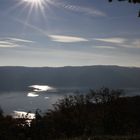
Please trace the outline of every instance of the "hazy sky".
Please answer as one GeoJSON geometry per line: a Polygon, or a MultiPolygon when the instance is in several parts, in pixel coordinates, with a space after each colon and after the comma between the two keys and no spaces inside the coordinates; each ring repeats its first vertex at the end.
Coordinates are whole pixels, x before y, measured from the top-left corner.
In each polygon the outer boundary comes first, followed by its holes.
{"type": "Polygon", "coordinates": [[[96,65],[111,65],[132,66],[136,66],[140,67],[140,18],[136,17],[140,8],[140,4],[137,5],[126,2],[118,2],[115,0],[111,3],[108,3],[108,0],[0,0],[0,65],[4,66],[8,65],[13,66],[55,66],[96,65]]]}

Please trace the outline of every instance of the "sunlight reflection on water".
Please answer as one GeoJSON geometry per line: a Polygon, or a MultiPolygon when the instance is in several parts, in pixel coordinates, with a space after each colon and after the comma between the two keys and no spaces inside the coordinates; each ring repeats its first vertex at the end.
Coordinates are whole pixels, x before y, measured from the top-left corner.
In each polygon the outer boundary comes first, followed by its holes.
{"type": "Polygon", "coordinates": [[[23,123],[19,124],[24,126],[26,122],[26,124],[28,124],[30,126],[33,119],[35,119],[35,115],[36,114],[22,111],[13,111],[13,116],[12,114],[13,118],[19,119],[17,118],[21,118],[25,119],[25,123],[23,123]]]}
{"type": "Polygon", "coordinates": [[[15,116],[13,111],[18,111],[23,113],[23,111],[26,113],[30,111],[34,113],[37,110],[35,109],[40,109],[44,112],[46,112],[50,109],[53,109],[53,104],[55,104],[58,100],[63,98],[64,97],[68,95],[72,95],[75,94],[76,89],[75,87],[70,88],[62,87],[53,87],[47,85],[47,83],[45,87],[45,85],[36,85],[38,84],[34,85],[28,86],[28,91],[20,91],[2,92],[0,94],[0,107],[4,110],[4,114],[7,115],[9,115],[10,114],[15,116]],[[37,89],[33,88],[35,87],[39,90],[37,91],[33,91],[37,89]]]}
{"type": "Polygon", "coordinates": [[[13,117],[16,118],[23,118],[32,119],[30,120],[35,119],[35,114],[34,113],[30,113],[22,111],[12,111],[14,112],[13,117]]]}
{"type": "Polygon", "coordinates": [[[31,92],[26,95],[29,97],[36,97],[40,95],[33,93],[35,92],[31,92]]]}
{"type": "MultiPolygon", "coordinates": [[[[45,91],[50,91],[56,89],[47,85],[32,85],[30,86],[28,87],[31,88],[32,88],[33,92],[30,92],[26,95],[29,97],[38,97],[40,93],[41,93],[45,91]]],[[[46,99],[46,98],[45,97],[45,99],[46,99]]]]}
{"type": "Polygon", "coordinates": [[[50,90],[54,88],[47,85],[32,85],[28,87],[33,88],[33,91],[37,92],[50,90]]]}

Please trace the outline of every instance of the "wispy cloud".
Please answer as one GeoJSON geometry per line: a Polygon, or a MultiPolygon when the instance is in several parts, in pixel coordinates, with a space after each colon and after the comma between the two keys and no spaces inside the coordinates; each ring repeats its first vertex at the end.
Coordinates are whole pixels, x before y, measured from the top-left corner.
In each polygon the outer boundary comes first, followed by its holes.
{"type": "Polygon", "coordinates": [[[96,46],[92,48],[104,49],[117,49],[115,47],[111,46],[96,46]]]}
{"type": "Polygon", "coordinates": [[[103,42],[109,44],[105,46],[100,46],[103,47],[107,47],[108,49],[108,46],[114,46],[112,45],[125,48],[140,48],[140,39],[122,38],[114,37],[116,38],[94,38],[95,41],[98,41],[103,42]]]}
{"type": "Polygon", "coordinates": [[[132,38],[132,40],[124,44],[122,44],[123,47],[128,48],[140,48],[140,39],[135,39],[133,40],[132,38]]]}
{"type": "Polygon", "coordinates": [[[87,15],[96,16],[102,16],[102,17],[107,15],[103,12],[99,10],[94,7],[95,8],[91,7],[93,8],[83,6],[73,5],[69,4],[65,2],[51,1],[49,1],[49,3],[55,6],[62,7],[68,10],[72,10],[71,11],[83,13],[87,15]]]}
{"type": "Polygon", "coordinates": [[[69,5],[64,5],[63,7],[69,10],[71,10],[77,12],[84,13],[88,15],[95,16],[106,16],[106,14],[101,11],[96,9],[96,8],[91,9],[91,8],[81,6],[69,5]]]}
{"type": "Polygon", "coordinates": [[[29,43],[33,43],[35,41],[28,40],[17,38],[6,38],[9,39],[11,41],[18,42],[29,43]]]}
{"type": "Polygon", "coordinates": [[[6,44],[1,44],[1,41],[0,44],[0,48],[13,48],[19,46],[15,44],[9,45],[8,43],[6,44]]]}
{"type": "Polygon", "coordinates": [[[140,39],[135,39],[132,43],[135,48],[140,48],[140,39]]]}
{"type": "Polygon", "coordinates": [[[49,35],[48,38],[49,36],[51,40],[57,42],[68,43],[81,42],[88,41],[88,39],[80,37],[72,36],[56,35],[49,35]]]}
{"type": "Polygon", "coordinates": [[[0,41],[0,48],[11,48],[18,47],[18,44],[10,42],[9,40],[5,41],[0,41]]]}
{"type": "Polygon", "coordinates": [[[21,39],[22,38],[15,38],[8,37],[4,38],[0,38],[0,48],[12,48],[19,47],[24,44],[27,43],[33,43],[33,41],[21,39]]]}
{"type": "Polygon", "coordinates": [[[117,37],[115,38],[94,38],[94,40],[105,42],[110,43],[123,43],[127,40],[123,38],[119,38],[117,37]]]}

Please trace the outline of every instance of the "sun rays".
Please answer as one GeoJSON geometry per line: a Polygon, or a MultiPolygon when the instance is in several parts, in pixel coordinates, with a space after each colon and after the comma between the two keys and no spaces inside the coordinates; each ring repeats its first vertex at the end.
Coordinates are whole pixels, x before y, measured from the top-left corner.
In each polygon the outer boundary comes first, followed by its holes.
{"type": "Polygon", "coordinates": [[[50,1],[51,0],[18,0],[17,4],[16,2],[14,6],[10,6],[12,7],[8,9],[5,13],[5,15],[7,15],[11,13],[12,12],[17,11],[15,10],[20,9],[20,11],[18,12],[20,15],[24,14],[22,15],[26,15],[25,23],[26,21],[27,23],[29,19],[30,20],[32,16],[30,15],[34,14],[32,15],[39,14],[41,18],[42,15],[44,19],[45,17],[46,19],[46,12],[48,8],[50,1]]]}
{"type": "MultiPolygon", "coordinates": [[[[5,11],[4,15],[7,16],[11,13],[15,13],[16,17],[12,17],[13,20],[18,19],[20,20],[22,16],[24,18],[23,23],[24,25],[22,31],[22,33],[23,35],[26,30],[26,26],[27,27],[26,25],[33,25],[32,24],[32,21],[35,21],[34,19],[36,19],[36,21],[47,21],[48,20],[46,12],[47,13],[48,13],[47,10],[48,12],[50,8],[49,8],[51,1],[52,0],[16,0],[18,1],[13,4],[15,5],[12,5],[9,9],[5,11]],[[19,12],[14,12],[17,11],[19,12]]],[[[33,22],[35,23],[33,23],[34,24],[33,27],[38,23],[33,22]]]]}
{"type": "Polygon", "coordinates": [[[27,6],[31,6],[29,7],[33,9],[38,9],[43,10],[44,8],[47,4],[47,2],[46,4],[47,0],[22,0],[22,2],[26,4],[27,6]]]}
{"type": "Polygon", "coordinates": [[[32,13],[35,14],[34,10],[35,11],[37,12],[35,13],[41,14],[43,17],[44,19],[46,17],[45,13],[45,9],[48,5],[48,1],[50,0],[22,0],[22,4],[26,7],[24,8],[29,8],[28,11],[28,13],[26,21],[28,22],[29,18],[30,18],[32,13]]]}
{"type": "Polygon", "coordinates": [[[44,2],[44,0],[22,0],[29,3],[33,3],[38,4],[44,2]]]}

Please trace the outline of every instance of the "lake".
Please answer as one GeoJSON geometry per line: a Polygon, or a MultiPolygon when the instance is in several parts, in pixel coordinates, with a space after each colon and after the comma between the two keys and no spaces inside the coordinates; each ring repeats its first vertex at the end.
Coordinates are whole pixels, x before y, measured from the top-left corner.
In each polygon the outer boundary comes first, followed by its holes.
{"type": "MultiPolygon", "coordinates": [[[[4,92],[0,93],[0,107],[4,110],[4,114],[17,115],[18,113],[21,114],[21,113],[23,114],[29,111],[31,112],[35,112],[37,110],[35,109],[40,109],[44,112],[45,112],[49,109],[51,109],[53,108],[53,104],[57,102],[59,100],[57,99],[62,99],[64,96],[69,95],[77,94],[76,91],[78,91],[81,93],[88,93],[90,88],[82,88],[78,87],[66,88],[59,88],[51,87],[47,85],[33,85],[29,86],[29,91],[11,92],[4,92]]],[[[131,96],[140,95],[140,89],[135,89],[129,88],[131,89],[125,89],[125,92],[127,96],[131,96]]]]}
{"type": "Polygon", "coordinates": [[[40,109],[44,112],[45,112],[49,109],[51,109],[53,108],[53,104],[55,103],[60,99],[67,95],[70,95],[75,94],[76,90],[77,91],[83,92],[88,90],[85,87],[84,89],[80,88],[58,88],[52,87],[45,85],[31,85],[33,86],[29,86],[29,90],[28,91],[12,92],[1,92],[0,95],[0,107],[4,110],[4,114],[8,114],[13,115],[18,112],[20,113],[20,112],[22,113],[30,111],[30,112],[34,112],[37,110],[35,109],[40,109]]]}

